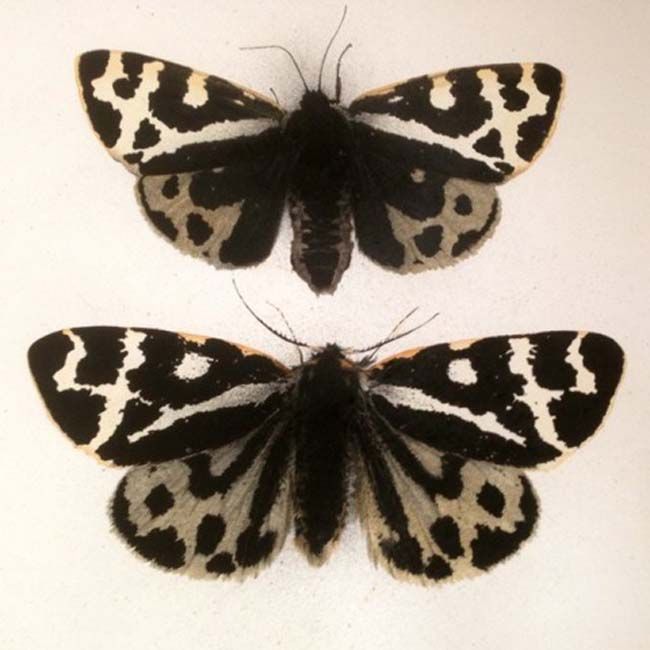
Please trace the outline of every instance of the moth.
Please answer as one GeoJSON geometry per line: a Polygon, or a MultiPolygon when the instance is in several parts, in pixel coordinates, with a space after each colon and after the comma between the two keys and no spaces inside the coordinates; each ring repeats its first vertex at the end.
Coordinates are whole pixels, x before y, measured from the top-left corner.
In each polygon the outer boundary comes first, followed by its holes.
{"type": "Polygon", "coordinates": [[[351,260],[353,224],[359,250],[382,267],[403,274],[449,266],[474,253],[493,231],[501,212],[495,187],[527,169],[546,144],[554,126],[563,84],[562,73],[545,63],[511,63],[454,69],[443,73],[421,76],[365,93],[344,108],[341,103],[340,57],[336,69],[336,92],[332,99],[322,89],[323,69],[332,40],[323,57],[316,89],[309,88],[291,53],[305,88],[297,110],[286,111],[274,100],[226,80],[164,60],[130,52],[100,50],[84,53],[77,59],[77,78],[81,98],[94,130],[111,155],[137,176],[136,194],[143,211],[155,229],[180,250],[227,269],[260,264],[270,253],[287,203],[292,226],[291,264],[315,293],[333,293],[351,260]]]}
{"type": "Polygon", "coordinates": [[[222,340],[149,329],[110,327],[87,327],[57,331],[35,342],[29,350],[29,365],[46,405],[57,424],[77,446],[109,464],[131,467],[117,487],[110,509],[115,529],[140,556],[160,567],[198,577],[253,576],[276,556],[293,526],[297,545],[313,565],[323,564],[333,550],[354,504],[367,537],[370,557],[396,577],[428,584],[481,574],[516,551],[531,534],[538,516],[537,498],[524,471],[564,459],[594,433],[605,416],[622,373],[624,353],[614,340],[598,333],[563,331],[496,337],[416,348],[373,364],[356,362],[335,344],[313,350],[311,358],[292,369],[250,348],[222,340]]]}

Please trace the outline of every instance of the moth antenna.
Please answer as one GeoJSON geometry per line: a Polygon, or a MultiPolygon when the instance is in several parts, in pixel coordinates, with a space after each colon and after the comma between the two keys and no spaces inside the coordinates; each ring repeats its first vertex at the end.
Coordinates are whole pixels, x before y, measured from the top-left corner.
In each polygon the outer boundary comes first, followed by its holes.
{"type": "Polygon", "coordinates": [[[358,363],[363,367],[370,365],[373,361],[378,352],[384,344],[384,341],[392,336],[406,320],[407,320],[419,309],[416,307],[411,310],[402,318],[401,318],[384,339],[380,340],[372,349],[371,353],[362,358],[358,363]]]}
{"type": "Polygon", "coordinates": [[[322,85],[322,77],[325,63],[330,49],[333,43],[341,28],[346,16],[347,12],[347,4],[344,8],[342,16],[338,25],[327,46],[321,62],[319,73],[318,82],[318,91],[321,91],[322,85]]]}
{"type": "Polygon", "coordinates": [[[273,88],[269,88],[269,89],[275,100],[276,104],[280,105],[279,104],[279,100],[277,95],[273,88]]]}
{"type": "MultiPolygon", "coordinates": [[[[296,339],[296,336],[294,331],[285,315],[280,308],[273,304],[267,301],[267,304],[278,312],[293,338],[296,339]]],[[[302,349],[298,346],[295,347],[297,351],[300,359],[301,365],[304,364],[304,358],[302,353],[302,349]]]]}
{"type": "Polygon", "coordinates": [[[250,314],[262,325],[269,331],[282,340],[298,347],[312,347],[305,343],[295,339],[293,339],[278,331],[265,322],[262,318],[257,315],[244,298],[239,289],[235,280],[233,278],[233,285],[238,296],[242,303],[250,314]]]}
{"type": "Polygon", "coordinates": [[[251,50],[274,49],[278,49],[284,52],[289,56],[299,75],[304,86],[306,91],[310,90],[307,84],[304,76],[295,58],[291,52],[286,48],[282,46],[276,45],[264,45],[260,46],[246,46],[238,48],[241,50],[251,50]]]}
{"type": "Polygon", "coordinates": [[[339,103],[341,95],[342,87],[340,72],[342,60],[344,56],[352,47],[352,43],[348,43],[341,53],[338,59],[336,67],[336,87],[335,94],[336,102],[339,103]]]}
{"type": "MultiPolygon", "coordinates": [[[[381,341],[377,344],[372,345],[365,348],[349,350],[349,353],[354,354],[366,352],[373,350],[375,355],[381,347],[407,336],[418,330],[426,325],[436,318],[439,314],[439,312],[434,314],[423,322],[416,326],[406,331],[395,336],[390,336],[381,341]]],[[[367,358],[368,363],[372,359],[372,355],[367,358]]]]}
{"type": "Polygon", "coordinates": [[[418,309],[418,307],[415,307],[408,312],[405,316],[401,318],[384,339],[383,339],[373,348],[371,353],[364,360],[365,363],[370,363],[377,353],[382,346],[385,339],[389,338],[395,334],[401,325],[409,319],[418,309]]]}

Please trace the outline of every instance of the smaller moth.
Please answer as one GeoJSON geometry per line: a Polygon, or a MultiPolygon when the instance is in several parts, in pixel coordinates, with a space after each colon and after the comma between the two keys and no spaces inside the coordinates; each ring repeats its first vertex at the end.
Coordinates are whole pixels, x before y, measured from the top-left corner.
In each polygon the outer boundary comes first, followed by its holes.
{"type": "Polygon", "coordinates": [[[293,231],[291,264],[315,293],[333,293],[351,259],[353,226],[359,250],[382,267],[404,274],[449,266],[473,254],[492,233],[501,213],[495,187],[527,169],[544,147],[553,130],[563,88],[562,73],[546,63],[512,63],[463,68],[413,78],[360,95],[346,108],[341,103],[340,60],[336,68],[336,94],[332,99],[322,90],[323,67],[334,36],[323,56],[317,88],[310,88],[300,73],[305,89],[297,110],[287,112],[276,101],[228,81],[171,62],[131,52],[100,50],[83,53],[76,62],[80,96],[95,132],[112,156],[138,177],[136,192],[143,211],[155,229],[177,248],[220,267],[233,268],[257,265],[269,256],[287,203],[293,231]]]}
{"type": "Polygon", "coordinates": [[[228,341],[150,329],[111,327],[82,327],[53,333],[32,344],[28,363],[52,418],[75,444],[107,463],[131,467],[117,488],[110,510],[115,529],[138,555],[162,568],[198,577],[254,576],[278,554],[292,526],[297,544],[311,563],[319,565],[326,561],[338,540],[354,497],[372,560],[398,578],[429,584],[481,574],[514,553],[533,532],[539,503],[524,471],[566,458],[597,430],[608,409],[623,370],[623,351],[613,339],[597,333],[566,331],[495,337],[412,349],[372,365],[355,362],[334,344],[315,350],[308,361],[289,369],[266,355],[228,341]]]}

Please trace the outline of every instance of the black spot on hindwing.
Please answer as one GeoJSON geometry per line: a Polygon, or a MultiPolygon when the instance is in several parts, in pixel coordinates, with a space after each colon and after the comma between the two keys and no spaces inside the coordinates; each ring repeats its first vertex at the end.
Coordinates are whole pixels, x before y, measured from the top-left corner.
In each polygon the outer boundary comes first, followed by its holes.
{"type": "Polygon", "coordinates": [[[145,535],[139,535],[135,524],[131,521],[129,509],[129,502],[126,496],[126,478],[119,485],[114,497],[111,510],[114,524],[126,541],[143,557],[156,563],[163,567],[171,569],[179,568],[184,565],[186,548],[184,543],[178,536],[176,529],[170,526],[165,528],[154,528],[145,535]]]}
{"type": "Polygon", "coordinates": [[[439,547],[441,551],[451,559],[461,556],[464,552],[460,539],[460,532],[458,526],[452,517],[448,516],[443,516],[436,520],[431,526],[430,532],[433,539],[439,547]]]}
{"type": "Polygon", "coordinates": [[[505,506],[505,498],[502,492],[495,486],[488,482],[486,482],[482,487],[477,497],[477,503],[487,512],[495,517],[501,517],[505,506]]]}
{"type": "Polygon", "coordinates": [[[162,193],[165,198],[169,199],[173,199],[178,195],[179,191],[179,181],[177,175],[171,175],[165,182],[162,188],[162,193]]]}
{"type": "Polygon", "coordinates": [[[158,211],[150,211],[148,215],[153,225],[157,229],[167,238],[172,241],[176,240],[178,234],[178,230],[172,221],[164,212],[158,211]]]}
{"type": "Polygon", "coordinates": [[[523,490],[519,505],[523,518],[515,524],[513,532],[508,532],[500,528],[494,528],[481,525],[477,526],[477,535],[471,545],[472,549],[472,563],[478,568],[484,570],[511,555],[531,534],[538,516],[538,506],[533,490],[528,480],[522,475],[521,482],[523,490]]]}
{"type": "Polygon", "coordinates": [[[462,216],[466,216],[472,213],[473,206],[470,197],[465,194],[459,194],[455,200],[454,211],[458,214],[462,216]]]}
{"type": "Polygon", "coordinates": [[[157,517],[164,514],[174,506],[174,498],[167,488],[164,484],[160,484],[151,490],[151,491],[144,500],[144,502],[150,512],[152,517],[157,517]]]}
{"type": "Polygon", "coordinates": [[[219,575],[228,575],[234,573],[237,568],[233,561],[232,554],[224,552],[216,554],[206,563],[206,571],[219,575]]]}
{"type": "Polygon", "coordinates": [[[191,213],[187,216],[187,220],[186,224],[188,236],[195,245],[200,245],[206,242],[213,235],[213,229],[203,218],[200,214],[195,213],[191,213]]]}
{"type": "Polygon", "coordinates": [[[429,226],[419,235],[414,238],[418,248],[424,255],[431,256],[435,255],[439,251],[443,236],[443,230],[442,226],[435,225],[433,226],[429,226]]]}
{"type": "Polygon", "coordinates": [[[222,517],[218,515],[213,515],[207,514],[202,519],[197,530],[196,545],[196,552],[205,555],[210,555],[214,553],[225,532],[225,523],[222,517]]]}
{"type": "Polygon", "coordinates": [[[487,220],[482,228],[461,233],[452,248],[452,256],[458,256],[469,250],[476,244],[481,241],[486,234],[493,226],[498,216],[499,208],[499,201],[496,197],[493,202],[491,210],[487,220]]]}

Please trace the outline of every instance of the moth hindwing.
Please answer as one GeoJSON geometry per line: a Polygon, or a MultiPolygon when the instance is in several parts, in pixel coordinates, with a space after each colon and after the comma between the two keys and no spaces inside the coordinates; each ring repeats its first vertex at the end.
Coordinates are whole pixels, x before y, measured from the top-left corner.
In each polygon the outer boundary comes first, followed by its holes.
{"type": "Polygon", "coordinates": [[[28,362],[51,416],[75,444],[112,464],[131,466],[117,488],[110,511],[117,531],[138,554],[163,568],[201,577],[254,575],[278,553],[293,523],[297,545],[314,565],[324,563],[338,540],[354,493],[372,558],[396,577],[430,583],[480,574],[515,552],[530,535],[538,515],[537,499],[524,470],[566,457],[596,431],[604,417],[621,376],[624,355],[614,340],[599,334],[569,331],[498,337],[414,349],[368,368],[357,365],[332,344],[315,352],[307,362],[290,370],[259,352],[221,340],[148,329],[89,326],[52,333],[31,345],[28,362]]]}
{"type": "Polygon", "coordinates": [[[271,252],[285,204],[289,206],[293,231],[291,265],[316,293],[333,292],[350,261],[352,223],[360,251],[382,266],[402,274],[447,266],[473,253],[492,233],[501,213],[495,186],[526,169],[542,150],[554,127],[563,84],[561,72],[543,63],[503,64],[461,69],[412,79],[362,95],[345,108],[322,91],[306,88],[298,109],[288,115],[275,101],[227,81],[177,64],[134,53],[99,50],[80,55],[77,66],[80,94],[94,130],[113,157],[138,176],[137,196],[151,224],[178,248],[218,266],[241,267],[261,263],[271,252]]]}

